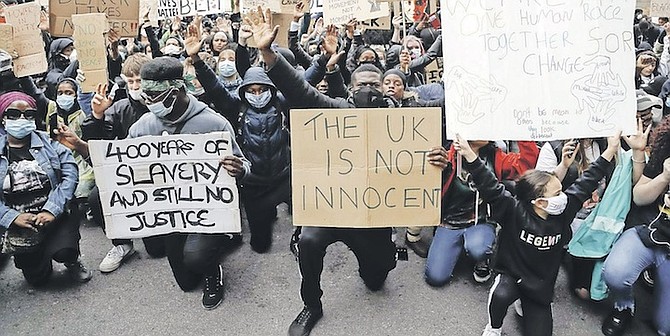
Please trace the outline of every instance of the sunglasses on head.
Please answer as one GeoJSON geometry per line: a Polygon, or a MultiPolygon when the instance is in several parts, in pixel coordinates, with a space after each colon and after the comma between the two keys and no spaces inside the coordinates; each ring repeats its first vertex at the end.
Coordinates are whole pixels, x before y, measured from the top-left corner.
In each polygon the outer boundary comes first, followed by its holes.
{"type": "Polygon", "coordinates": [[[37,112],[38,113],[36,109],[27,109],[23,111],[13,108],[8,108],[4,113],[4,118],[8,119],[9,120],[17,120],[23,115],[25,119],[30,120],[35,120],[37,116],[37,112]]]}

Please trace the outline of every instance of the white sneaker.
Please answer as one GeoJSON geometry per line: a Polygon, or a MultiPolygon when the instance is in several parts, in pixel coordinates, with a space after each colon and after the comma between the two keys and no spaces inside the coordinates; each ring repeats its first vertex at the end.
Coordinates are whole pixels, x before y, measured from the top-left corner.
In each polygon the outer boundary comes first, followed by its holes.
{"type": "Polygon", "coordinates": [[[515,311],[518,316],[523,317],[523,311],[520,299],[517,299],[513,304],[515,311]]]}
{"type": "Polygon", "coordinates": [[[125,244],[123,245],[115,246],[110,250],[102,261],[99,266],[99,270],[103,273],[108,273],[118,269],[122,262],[134,254],[135,252],[134,248],[132,244],[125,244]]]}
{"type": "Polygon", "coordinates": [[[500,328],[494,328],[489,324],[487,324],[482,334],[482,336],[501,336],[502,334],[502,329],[500,328]]]}

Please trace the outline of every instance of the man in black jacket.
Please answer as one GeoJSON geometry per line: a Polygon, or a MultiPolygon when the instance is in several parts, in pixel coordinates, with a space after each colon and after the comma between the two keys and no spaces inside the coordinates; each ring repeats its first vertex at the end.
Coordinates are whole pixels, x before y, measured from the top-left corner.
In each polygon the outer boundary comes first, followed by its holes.
{"type": "MultiPolygon", "coordinates": [[[[317,227],[303,227],[299,238],[298,249],[298,260],[302,277],[301,292],[304,308],[289,327],[289,335],[308,335],[314,326],[322,316],[320,279],[326,248],[331,244],[338,241],[345,243],[355,254],[359,262],[359,273],[365,284],[373,292],[382,288],[388,274],[396,265],[395,246],[391,239],[391,228],[353,229],[317,227]]],[[[269,48],[277,35],[279,26],[272,26],[269,9],[265,14],[260,11],[251,13],[245,21],[251,25],[260,54],[267,68],[268,76],[293,108],[356,108],[397,107],[397,103],[392,99],[383,96],[382,92],[381,71],[373,65],[367,64],[361,65],[352,73],[351,83],[352,91],[348,99],[327,97],[307,83],[302,75],[297,71],[280,55],[269,48]]],[[[447,161],[440,149],[435,149],[428,156],[430,162],[439,166],[447,161]]]]}

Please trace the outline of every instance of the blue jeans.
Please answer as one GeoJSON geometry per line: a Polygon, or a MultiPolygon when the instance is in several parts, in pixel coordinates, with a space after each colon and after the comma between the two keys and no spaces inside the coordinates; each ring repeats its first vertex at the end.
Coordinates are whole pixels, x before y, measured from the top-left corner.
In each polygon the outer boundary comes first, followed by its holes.
{"type": "Polygon", "coordinates": [[[482,261],[489,257],[492,252],[492,247],[495,240],[495,230],[492,224],[479,224],[462,229],[454,229],[441,226],[437,228],[432,242],[429,251],[426,264],[425,277],[426,282],[432,286],[438,287],[446,285],[451,277],[455,266],[463,249],[465,249],[467,255],[476,262],[482,261]]]}
{"type": "Polygon", "coordinates": [[[649,248],[643,244],[635,228],[631,228],[625,231],[614,245],[603,266],[603,276],[609,289],[609,294],[614,303],[616,309],[621,310],[628,308],[634,309],[633,285],[643,270],[655,264],[656,270],[654,293],[657,307],[654,316],[654,321],[659,335],[670,335],[670,295],[670,263],[668,250],[660,247],[649,248]]]}

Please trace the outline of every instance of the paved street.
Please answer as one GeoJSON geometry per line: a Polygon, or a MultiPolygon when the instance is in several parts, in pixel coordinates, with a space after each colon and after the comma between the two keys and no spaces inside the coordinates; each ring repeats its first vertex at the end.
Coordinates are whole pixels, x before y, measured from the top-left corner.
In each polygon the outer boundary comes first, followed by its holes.
{"type": "MultiPolygon", "coordinates": [[[[94,278],[85,285],[72,284],[59,264],[51,282],[46,288],[31,289],[10,261],[0,273],[0,335],[286,335],[288,326],[302,307],[299,292],[300,279],[297,264],[287,248],[292,229],[286,207],[282,206],[275,228],[275,242],[269,254],[257,255],[249,249],[247,233],[244,245],[226,254],[223,263],[225,271],[225,301],[214,311],[205,311],[200,305],[201,291],[183,293],[174,281],[166,259],[150,259],[139,240],[134,243],[139,254],[112,274],[102,275],[96,267],[111,246],[98,227],[81,227],[83,260],[94,272],[94,278]]],[[[410,261],[398,263],[381,292],[373,293],[368,291],[358,276],[356,259],[341,243],[330,247],[325,261],[322,285],[324,292],[324,316],[311,335],[480,335],[487,321],[486,304],[488,285],[477,285],[471,279],[471,265],[461,264],[451,284],[444,288],[434,289],[425,284],[422,278],[424,262],[410,251],[410,261]]],[[[565,275],[561,272],[554,308],[554,335],[600,335],[600,322],[609,306],[579,302],[568,294],[565,275]]],[[[638,303],[638,318],[629,335],[654,335],[652,331],[641,319],[649,318],[650,303],[647,292],[639,290],[642,301],[638,303]]],[[[520,335],[512,308],[503,327],[505,335],[520,335]]]]}

